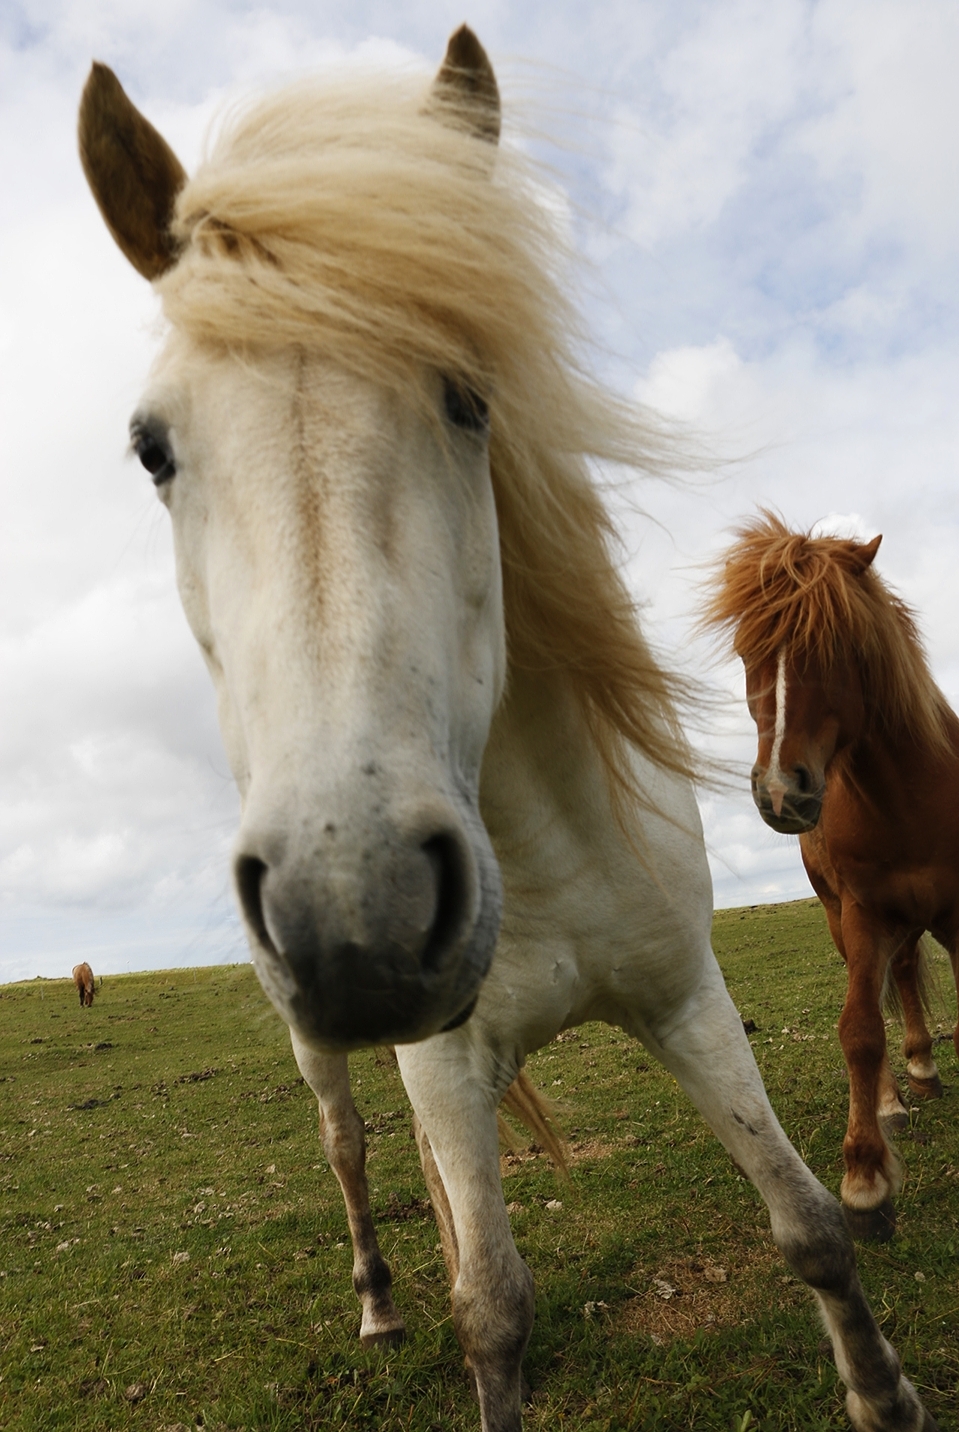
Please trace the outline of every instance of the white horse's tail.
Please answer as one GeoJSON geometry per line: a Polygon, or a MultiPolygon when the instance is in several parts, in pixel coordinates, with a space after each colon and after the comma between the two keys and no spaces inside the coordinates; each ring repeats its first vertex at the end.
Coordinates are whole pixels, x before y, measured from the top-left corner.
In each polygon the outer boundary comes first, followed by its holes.
{"type": "MultiPolygon", "coordinates": [[[[556,1122],[551,1104],[536,1088],[522,1068],[503,1096],[500,1108],[507,1111],[523,1124],[549,1156],[559,1174],[569,1179],[566,1139],[556,1122]]],[[[501,1112],[498,1116],[500,1139],[509,1148],[516,1142],[501,1112]]]]}

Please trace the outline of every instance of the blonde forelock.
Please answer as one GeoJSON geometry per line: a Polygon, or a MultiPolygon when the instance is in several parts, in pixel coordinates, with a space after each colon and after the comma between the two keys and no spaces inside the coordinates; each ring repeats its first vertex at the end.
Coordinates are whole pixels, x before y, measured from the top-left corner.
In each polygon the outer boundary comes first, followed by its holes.
{"type": "Polygon", "coordinates": [[[228,122],[211,153],[179,195],[174,228],[182,257],[157,284],[170,323],[195,341],[245,351],[297,345],[427,405],[424,371],[440,371],[474,388],[490,405],[492,471],[500,521],[509,659],[522,669],[568,669],[617,792],[633,795],[629,745],[669,768],[689,772],[692,761],[675,713],[682,686],[658,664],[636,624],[634,607],[611,557],[609,517],[590,473],[595,463],[615,463],[655,473],[676,466],[676,445],[649,415],[605,392],[588,373],[584,329],[569,296],[571,256],[535,168],[514,143],[494,151],[450,105],[427,100],[419,82],[376,78],[297,85],[261,100],[228,122]]]}

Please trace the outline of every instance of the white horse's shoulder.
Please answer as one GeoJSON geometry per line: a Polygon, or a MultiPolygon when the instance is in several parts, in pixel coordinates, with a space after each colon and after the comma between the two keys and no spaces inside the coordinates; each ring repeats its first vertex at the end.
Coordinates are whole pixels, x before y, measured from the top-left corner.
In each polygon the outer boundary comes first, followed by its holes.
{"type": "Polygon", "coordinates": [[[569,1024],[598,1016],[620,1022],[638,1007],[667,1010],[690,995],[710,963],[711,888],[697,805],[688,782],[636,756],[636,780],[649,802],[628,810],[629,830],[615,808],[603,762],[585,735],[585,719],[568,680],[561,674],[532,676],[513,672],[507,696],[494,720],[481,775],[481,810],[502,871],[504,895],[502,935],[479,1009],[496,1010],[497,1020],[530,1021],[524,1043],[528,1049],[569,1024]]]}

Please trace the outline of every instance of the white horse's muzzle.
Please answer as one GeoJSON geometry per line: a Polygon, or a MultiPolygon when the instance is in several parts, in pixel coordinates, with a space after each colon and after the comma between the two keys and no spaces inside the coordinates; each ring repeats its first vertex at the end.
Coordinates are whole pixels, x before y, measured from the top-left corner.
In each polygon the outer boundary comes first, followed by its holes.
{"type": "Polygon", "coordinates": [[[435,799],[430,802],[432,819],[406,823],[327,816],[311,820],[309,837],[294,822],[257,819],[248,805],[234,857],[235,882],[259,979],[281,1015],[308,1044],[345,1049],[377,1043],[412,1042],[454,1026],[469,1016],[492,959],[501,911],[499,872],[483,826],[475,815],[465,823],[451,807],[438,820],[435,799]]]}

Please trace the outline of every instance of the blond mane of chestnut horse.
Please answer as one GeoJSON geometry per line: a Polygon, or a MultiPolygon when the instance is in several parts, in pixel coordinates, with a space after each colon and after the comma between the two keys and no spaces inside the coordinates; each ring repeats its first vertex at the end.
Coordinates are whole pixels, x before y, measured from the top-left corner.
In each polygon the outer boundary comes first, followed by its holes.
{"type": "Polygon", "coordinates": [[[580,326],[565,294],[565,259],[550,210],[518,146],[497,151],[500,95],[486,53],[465,26],[455,34],[433,86],[380,76],[290,88],[234,117],[192,179],[104,67],[95,65],[81,104],[80,142],[85,171],[108,226],[130,262],[156,286],[170,330],[131,427],[133,446],[171,515],[182,603],[216,685],[221,730],[243,803],[233,869],[256,972],[290,1030],[296,1059],[319,1101],[325,1146],[347,1197],[364,1340],[397,1340],[403,1330],[369,1218],[360,1123],[350,1096],[347,1053],[361,1045],[395,1042],[451,1279],[455,1327],[476,1383],[483,1432],[519,1432],[523,1357],[533,1318],[533,1281],[512,1240],[499,1177],[496,1110],[529,1052],[581,1020],[603,1019],[631,1031],[676,1077],[769,1205],[774,1235],[790,1267],[816,1290],[859,1432],[930,1432],[933,1426],[866,1304],[841,1212],[780,1131],[710,947],[711,891],[699,821],[668,677],[651,657],[608,551],[609,523],[588,471],[597,458],[654,470],[666,460],[654,427],[583,375],[580,326]]]}
{"type": "MultiPolygon", "coordinates": [[[[747,700],[760,737],[751,788],[759,813],[774,830],[799,834],[802,859],[849,975],[839,1030],[850,1081],[849,1122],[843,1148],[845,1171],[841,1193],[849,1224],[858,1236],[880,1239],[892,1236],[902,1169],[884,1134],[909,1124],[888,1056],[881,1007],[887,989],[904,1014],[908,1087],[917,1099],[941,1097],[942,1090],[923,1009],[921,938],[928,930],[947,948],[959,983],[959,722],[930,675],[912,612],[884,584],[872,566],[881,538],[865,543],[790,531],[776,516],[766,513],[742,527],[719,567],[705,622],[727,628],[745,668],[747,700]]],[[[959,1024],[953,1040],[959,1055],[959,1024]]]]}
{"type": "Polygon", "coordinates": [[[88,1007],[93,1005],[95,987],[92,969],[88,963],[84,962],[75,966],[72,971],[72,978],[78,993],[81,1007],[88,1007]]]}

